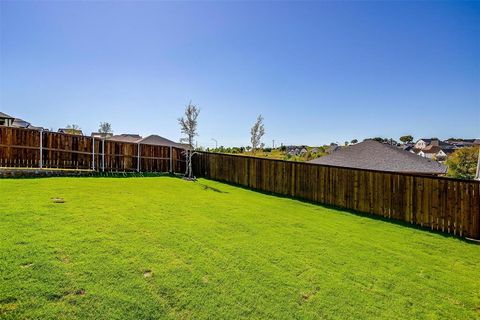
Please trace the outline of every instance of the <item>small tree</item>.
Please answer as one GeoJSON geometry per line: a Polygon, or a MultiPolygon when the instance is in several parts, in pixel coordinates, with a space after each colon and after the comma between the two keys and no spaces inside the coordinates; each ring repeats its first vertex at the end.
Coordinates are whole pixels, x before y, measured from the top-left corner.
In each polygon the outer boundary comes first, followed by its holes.
{"type": "Polygon", "coordinates": [[[178,119],[178,123],[180,124],[182,134],[186,136],[180,140],[187,143],[190,148],[185,151],[187,162],[187,166],[185,176],[189,179],[193,179],[192,164],[192,157],[194,154],[193,150],[194,142],[194,137],[198,135],[197,130],[197,124],[198,126],[197,118],[200,112],[200,110],[196,105],[192,105],[191,102],[186,106],[184,116],[178,119]]]}
{"type": "Polygon", "coordinates": [[[113,132],[111,124],[107,122],[101,122],[99,126],[99,128],[98,132],[104,134],[112,134],[113,132]]]}
{"type": "Polygon", "coordinates": [[[254,124],[251,129],[251,137],[252,151],[254,155],[261,143],[261,139],[265,133],[265,131],[263,122],[263,118],[260,114],[257,118],[256,122],[254,124]]]}
{"type": "Polygon", "coordinates": [[[357,139],[353,139],[352,141],[351,139],[351,144],[355,144],[359,142],[358,141],[357,139]]]}
{"type": "Polygon", "coordinates": [[[449,156],[446,163],[448,167],[448,176],[463,179],[474,179],[476,173],[478,161],[479,152],[479,148],[475,147],[468,147],[466,148],[462,148],[457,150],[449,156]]]}
{"type": "Polygon", "coordinates": [[[405,136],[401,136],[399,140],[405,144],[408,143],[412,142],[414,139],[412,135],[403,135],[405,136]]]}

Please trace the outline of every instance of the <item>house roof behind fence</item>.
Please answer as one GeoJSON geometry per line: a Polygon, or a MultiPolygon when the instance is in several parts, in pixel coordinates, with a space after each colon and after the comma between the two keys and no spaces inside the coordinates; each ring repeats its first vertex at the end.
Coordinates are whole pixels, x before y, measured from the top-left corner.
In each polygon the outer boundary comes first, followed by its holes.
{"type": "Polygon", "coordinates": [[[360,143],[343,148],[331,154],[309,161],[310,163],[335,166],[364,169],[395,172],[429,174],[445,174],[447,170],[445,166],[433,160],[424,158],[412,153],[390,145],[371,140],[367,140],[360,143]]]}
{"type": "Polygon", "coordinates": [[[166,138],[162,137],[158,135],[151,135],[149,136],[144,138],[139,141],[139,143],[144,144],[156,145],[165,146],[170,146],[184,149],[188,148],[188,145],[183,144],[175,142],[166,138]]]}
{"type": "Polygon", "coordinates": [[[115,135],[108,138],[107,139],[107,140],[123,142],[127,142],[136,143],[143,139],[142,138],[140,135],[136,134],[122,134],[118,135],[115,135]]]}
{"type": "Polygon", "coordinates": [[[12,117],[2,112],[0,112],[0,118],[14,119],[14,117],[12,117]]]}

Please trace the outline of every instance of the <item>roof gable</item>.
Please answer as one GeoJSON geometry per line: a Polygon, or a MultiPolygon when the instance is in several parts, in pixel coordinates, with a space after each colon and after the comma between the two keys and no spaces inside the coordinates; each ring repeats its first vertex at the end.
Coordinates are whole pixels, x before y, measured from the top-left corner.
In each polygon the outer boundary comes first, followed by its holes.
{"type": "Polygon", "coordinates": [[[174,147],[181,148],[185,149],[187,146],[183,144],[175,142],[166,138],[162,137],[158,135],[151,135],[149,136],[144,138],[139,141],[139,143],[144,144],[156,145],[165,146],[169,146],[174,147]]]}

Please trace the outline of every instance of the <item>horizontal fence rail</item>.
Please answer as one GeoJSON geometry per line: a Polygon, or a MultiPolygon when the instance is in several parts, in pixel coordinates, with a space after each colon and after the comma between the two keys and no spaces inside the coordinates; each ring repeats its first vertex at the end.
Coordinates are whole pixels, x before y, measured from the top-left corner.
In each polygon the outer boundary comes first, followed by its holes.
{"type": "Polygon", "coordinates": [[[214,153],[199,152],[192,158],[195,176],[236,184],[254,189],[339,207],[406,222],[439,231],[459,236],[480,239],[480,183],[476,181],[467,181],[437,177],[328,166],[306,163],[266,159],[214,153]]]}
{"type": "Polygon", "coordinates": [[[58,168],[63,169],[84,169],[96,171],[119,172],[127,171],[150,172],[161,172],[184,173],[186,169],[186,163],[183,149],[174,147],[123,142],[105,140],[84,136],[29,129],[6,127],[0,126],[0,167],[58,168]]]}

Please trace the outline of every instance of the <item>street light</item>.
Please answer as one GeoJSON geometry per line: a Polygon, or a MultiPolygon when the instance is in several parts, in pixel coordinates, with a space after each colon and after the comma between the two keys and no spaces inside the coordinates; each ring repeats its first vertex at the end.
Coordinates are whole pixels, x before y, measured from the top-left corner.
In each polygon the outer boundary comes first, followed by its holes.
{"type": "Polygon", "coordinates": [[[218,149],[218,141],[216,139],[212,138],[211,141],[212,139],[215,143],[216,147],[214,148],[218,149]]]}

